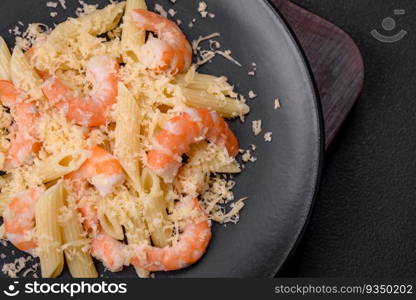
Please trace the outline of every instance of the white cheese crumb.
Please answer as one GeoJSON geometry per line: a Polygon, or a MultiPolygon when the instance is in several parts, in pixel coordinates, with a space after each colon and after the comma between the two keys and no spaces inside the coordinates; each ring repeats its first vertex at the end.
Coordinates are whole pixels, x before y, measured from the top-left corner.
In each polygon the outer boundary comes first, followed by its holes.
{"type": "Polygon", "coordinates": [[[58,5],[58,3],[56,2],[50,2],[52,1],[46,3],[46,7],[56,8],[58,5]]]}
{"type": "Polygon", "coordinates": [[[166,10],[159,4],[155,4],[154,10],[160,14],[161,16],[166,17],[168,16],[168,14],[166,10]]]}
{"type": "Polygon", "coordinates": [[[243,163],[244,162],[251,162],[253,163],[257,161],[257,158],[252,156],[251,152],[252,151],[248,150],[247,151],[246,150],[242,156],[243,163]]]}
{"type": "Polygon", "coordinates": [[[253,152],[254,151],[257,149],[257,146],[253,144],[250,145],[250,146],[253,152]]]}
{"type": "Polygon", "coordinates": [[[271,142],[272,140],[272,132],[267,132],[266,134],[265,132],[264,138],[266,142],[271,142]]]}
{"type": "Polygon", "coordinates": [[[170,0],[171,3],[175,4],[177,0],[170,0]]]}
{"type": "Polygon", "coordinates": [[[59,0],[59,2],[61,6],[63,9],[67,9],[66,2],[66,0],[59,0]]]}
{"type": "Polygon", "coordinates": [[[213,13],[208,13],[208,16],[213,19],[214,17],[215,19],[215,14],[213,13]]]}
{"type": "Polygon", "coordinates": [[[75,12],[76,16],[81,17],[81,16],[89,14],[97,10],[98,6],[98,4],[94,4],[94,5],[86,3],[86,2],[82,0],[78,0],[78,2],[81,6],[82,7],[78,7],[75,12]]]}
{"type": "Polygon", "coordinates": [[[2,268],[2,272],[11,278],[17,278],[17,276],[25,267],[27,262],[31,261],[34,259],[30,256],[26,257],[28,258],[22,257],[18,258],[14,260],[14,262],[6,264],[4,264],[2,268]]]}
{"type": "Polygon", "coordinates": [[[56,12],[51,12],[50,15],[51,17],[55,17],[59,14],[56,12]]]}
{"type": "Polygon", "coordinates": [[[200,3],[199,1],[198,11],[200,14],[202,18],[206,18],[208,14],[207,10],[206,12],[208,6],[207,6],[206,2],[202,1],[200,3]]]}
{"type": "Polygon", "coordinates": [[[14,34],[12,35],[18,36],[22,34],[22,33],[19,28],[20,27],[16,26],[12,29],[9,29],[9,33],[14,34]]]}
{"type": "Polygon", "coordinates": [[[252,71],[251,69],[248,73],[249,76],[255,76],[256,74],[257,68],[257,64],[254,62],[252,62],[251,65],[252,67],[252,71]]]}
{"type": "Polygon", "coordinates": [[[274,101],[274,109],[277,110],[281,108],[281,106],[279,98],[276,98],[274,101]]]}
{"type": "Polygon", "coordinates": [[[250,90],[248,95],[250,99],[254,99],[258,96],[257,95],[254,91],[250,90]]]}
{"type": "Polygon", "coordinates": [[[168,11],[169,15],[172,17],[174,17],[177,13],[178,12],[173,9],[171,7],[168,11]]]}
{"type": "Polygon", "coordinates": [[[258,136],[261,133],[262,129],[262,121],[260,120],[255,120],[257,121],[252,121],[252,130],[254,134],[254,135],[258,136]]]}
{"type": "Polygon", "coordinates": [[[220,55],[232,62],[240,67],[243,66],[231,56],[231,50],[213,50],[212,47],[214,45],[216,46],[221,44],[212,38],[220,37],[220,32],[216,32],[206,36],[201,36],[197,39],[192,41],[192,46],[193,52],[197,57],[197,65],[200,66],[212,61],[212,60],[216,55],[220,55]],[[206,42],[204,41],[209,41],[210,49],[202,49],[201,43],[206,42]]]}

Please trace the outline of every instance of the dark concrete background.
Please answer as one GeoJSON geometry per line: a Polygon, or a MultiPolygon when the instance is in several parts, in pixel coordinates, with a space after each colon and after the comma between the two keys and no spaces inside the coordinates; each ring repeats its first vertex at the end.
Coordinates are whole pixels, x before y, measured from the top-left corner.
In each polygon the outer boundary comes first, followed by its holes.
{"type": "Polygon", "coordinates": [[[362,94],[335,141],[327,153],[320,190],[309,225],[295,253],[280,272],[278,276],[303,277],[415,277],[416,273],[416,71],[416,3],[411,0],[294,0],[294,2],[336,24],[352,36],[362,52],[366,68],[366,80],[362,94]],[[388,44],[377,41],[369,33],[374,29],[385,35],[393,35],[403,29],[409,32],[403,39],[395,43],[388,44]],[[382,28],[382,20],[391,16],[396,22],[396,28],[388,32],[382,28]],[[405,16],[394,16],[393,9],[406,9],[405,16]]]}

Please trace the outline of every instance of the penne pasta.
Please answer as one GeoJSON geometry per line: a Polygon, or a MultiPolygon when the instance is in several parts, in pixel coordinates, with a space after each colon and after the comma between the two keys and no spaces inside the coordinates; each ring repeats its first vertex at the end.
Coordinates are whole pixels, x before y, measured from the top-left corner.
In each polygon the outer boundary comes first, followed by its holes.
{"type": "Polygon", "coordinates": [[[5,41],[1,36],[0,39],[0,80],[11,80],[10,72],[10,68],[11,54],[9,49],[5,41]]]}
{"type": "Polygon", "coordinates": [[[140,192],[141,188],[140,177],[140,164],[139,151],[143,148],[139,139],[140,128],[142,117],[139,106],[134,98],[124,84],[119,83],[119,93],[117,101],[115,119],[116,123],[115,136],[114,154],[119,160],[137,192],[140,192]]]}
{"type": "MultiPolygon", "coordinates": [[[[0,146],[0,170],[3,170],[5,161],[6,159],[6,154],[3,152],[6,152],[5,149],[1,149],[4,148],[0,146]]],[[[5,139],[5,136],[3,132],[0,132],[0,140],[3,139],[5,139]]],[[[0,113],[1,114],[1,111],[0,113]]],[[[1,119],[1,116],[0,117],[1,119]]]]}
{"type": "MultiPolygon", "coordinates": [[[[142,245],[143,243],[150,244],[150,240],[149,233],[146,227],[146,225],[143,219],[143,209],[138,196],[135,196],[130,193],[126,196],[129,197],[129,202],[133,204],[129,209],[125,211],[127,218],[123,223],[123,225],[127,239],[129,245],[134,247],[136,245],[142,245]]],[[[136,274],[141,278],[145,278],[149,277],[149,272],[136,266],[135,265],[136,274]]]]}
{"type": "Polygon", "coordinates": [[[43,93],[41,87],[43,82],[33,67],[29,63],[25,55],[21,49],[17,45],[13,51],[11,58],[10,66],[10,70],[11,78],[15,86],[24,91],[33,99],[38,100],[43,98],[43,93]]]}
{"type": "Polygon", "coordinates": [[[8,204],[11,200],[12,199],[12,195],[9,194],[11,193],[3,192],[3,190],[0,194],[0,217],[2,216],[5,209],[8,204]]]}
{"type": "Polygon", "coordinates": [[[42,182],[46,183],[62,177],[74,171],[78,170],[81,166],[87,159],[90,154],[88,151],[82,150],[72,150],[55,155],[48,158],[40,162],[40,164],[38,167],[38,175],[42,180],[42,182]]]}
{"type": "Polygon", "coordinates": [[[222,94],[228,96],[235,96],[235,93],[233,91],[233,86],[227,83],[227,77],[218,77],[206,74],[202,74],[198,73],[193,68],[186,74],[179,74],[175,80],[175,83],[188,88],[195,90],[199,90],[211,92],[213,94],[222,94]]]}
{"type": "Polygon", "coordinates": [[[36,228],[38,244],[38,253],[41,264],[41,272],[43,278],[55,278],[61,274],[64,264],[64,259],[62,251],[62,234],[58,219],[60,211],[63,206],[64,194],[63,182],[61,181],[57,183],[57,184],[45,191],[38,201],[36,208],[36,228]]]}
{"type": "Polygon", "coordinates": [[[164,198],[164,192],[160,178],[147,168],[145,168],[142,173],[142,186],[143,190],[140,196],[143,202],[143,206],[144,218],[146,222],[148,230],[149,230],[153,244],[158,247],[163,247],[169,244],[172,232],[169,224],[170,224],[167,213],[168,206],[164,198]]]}
{"type": "Polygon", "coordinates": [[[0,239],[4,239],[5,238],[5,234],[4,227],[2,224],[0,227],[0,239]]]}
{"type": "Polygon", "coordinates": [[[64,252],[69,271],[74,278],[97,278],[98,276],[94,263],[90,254],[89,253],[88,241],[86,238],[86,234],[79,219],[76,206],[66,202],[65,212],[61,221],[64,248],[64,252]]]}
{"type": "Polygon", "coordinates": [[[201,90],[196,90],[188,88],[183,88],[184,103],[192,107],[201,107],[210,109],[214,110],[224,117],[227,118],[233,118],[246,115],[250,110],[247,104],[233,98],[227,97],[220,97],[212,95],[205,91],[201,90]]]}
{"type": "Polygon", "coordinates": [[[37,175],[41,178],[42,182],[47,183],[62,177],[80,168],[81,166],[86,160],[90,154],[88,151],[80,150],[73,150],[67,152],[61,153],[57,155],[52,156],[42,161],[41,162],[37,169],[38,169],[37,175]]]}
{"type": "Polygon", "coordinates": [[[88,32],[93,35],[100,35],[105,33],[115,28],[119,23],[124,11],[125,7],[125,2],[120,2],[120,3],[108,5],[108,6],[102,9],[97,10],[87,15],[82,16],[78,18],[72,19],[59,24],[51,33],[49,38],[52,42],[56,38],[68,37],[72,37],[78,35],[80,30],[88,32]]]}
{"type": "Polygon", "coordinates": [[[144,0],[127,0],[126,5],[122,35],[122,44],[121,44],[123,55],[123,59],[126,64],[130,59],[134,62],[138,61],[140,47],[144,44],[146,36],[146,32],[138,28],[131,19],[130,16],[131,11],[135,9],[147,9],[147,6],[144,0]]]}
{"type": "Polygon", "coordinates": [[[120,219],[123,217],[120,214],[120,209],[114,206],[110,197],[99,197],[97,204],[97,208],[98,218],[103,229],[106,233],[112,237],[117,240],[124,240],[124,234],[122,226],[120,219]]]}
{"type": "Polygon", "coordinates": [[[3,193],[3,191],[0,195],[0,217],[2,217],[7,205],[11,199],[10,195],[7,193],[3,193]]]}

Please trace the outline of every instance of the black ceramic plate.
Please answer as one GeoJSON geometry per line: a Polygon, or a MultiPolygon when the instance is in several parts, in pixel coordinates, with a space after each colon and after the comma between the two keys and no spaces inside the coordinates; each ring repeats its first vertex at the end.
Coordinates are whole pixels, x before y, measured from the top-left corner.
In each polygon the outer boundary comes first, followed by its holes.
{"type": "MultiPolygon", "coordinates": [[[[208,5],[208,11],[215,14],[215,18],[202,19],[197,11],[199,1],[179,1],[173,6],[169,0],[148,1],[150,9],[157,2],[167,9],[172,7],[179,13],[174,17],[183,21],[182,29],[190,39],[216,32],[221,32],[221,41],[223,48],[232,50],[233,55],[244,67],[239,67],[219,57],[199,70],[211,74],[227,76],[240,92],[246,95],[251,89],[259,95],[255,100],[248,100],[252,110],[245,123],[234,121],[232,126],[240,140],[242,148],[248,149],[250,144],[258,145],[254,155],[259,159],[254,163],[247,164],[245,171],[236,177],[237,185],[235,189],[236,198],[248,197],[238,225],[213,226],[213,239],[206,254],[200,262],[188,269],[158,276],[185,277],[269,277],[274,275],[290,253],[301,233],[309,214],[319,178],[322,148],[322,139],[319,107],[311,78],[303,56],[287,27],[279,16],[265,0],[205,0],[208,5]],[[255,138],[251,131],[252,120],[263,120],[263,133],[255,138]],[[274,132],[271,144],[264,141],[263,134],[268,131],[274,132]],[[274,100],[277,96],[281,101],[281,110],[274,110],[274,100]],[[257,69],[255,78],[248,75],[254,61],[257,69]],[[193,28],[187,25],[195,18],[193,28]]],[[[73,15],[78,1],[67,1],[67,10],[46,8],[46,0],[1,0],[0,5],[0,32],[12,46],[12,38],[8,30],[15,27],[19,21],[26,23],[40,22],[51,25],[73,15]],[[49,17],[51,11],[58,11],[58,16],[54,18],[49,17]]],[[[8,257],[0,261],[0,265],[9,262],[22,253],[11,254],[13,246],[0,247],[0,253],[5,253],[8,257]]],[[[101,263],[97,265],[104,277],[130,277],[135,275],[131,268],[117,274],[103,273],[101,263]]],[[[91,0],[86,2],[103,5],[108,2],[91,0]]]]}

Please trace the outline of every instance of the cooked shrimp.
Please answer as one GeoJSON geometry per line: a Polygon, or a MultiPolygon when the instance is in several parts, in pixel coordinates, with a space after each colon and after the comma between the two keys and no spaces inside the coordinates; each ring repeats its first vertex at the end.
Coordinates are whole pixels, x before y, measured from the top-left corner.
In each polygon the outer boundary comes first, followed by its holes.
{"type": "Polygon", "coordinates": [[[197,199],[188,197],[182,200],[183,202],[175,209],[182,209],[187,212],[190,212],[190,216],[180,235],[177,243],[172,246],[167,246],[163,248],[158,248],[147,245],[142,245],[136,248],[136,255],[131,261],[132,264],[148,271],[168,271],[179,270],[197,262],[203,255],[207,248],[211,238],[211,225],[207,215],[197,199]]]}
{"type": "Polygon", "coordinates": [[[189,68],[192,62],[192,49],[185,36],[177,25],[173,22],[162,16],[144,9],[138,9],[133,11],[132,12],[132,19],[139,28],[155,33],[159,37],[156,39],[151,36],[142,48],[143,60],[152,69],[159,71],[164,71],[172,73],[184,72],[189,68]]]}
{"type": "Polygon", "coordinates": [[[168,183],[172,182],[178,171],[181,165],[181,156],[189,151],[191,144],[207,139],[211,142],[221,145],[225,145],[230,156],[234,156],[238,154],[239,145],[238,140],[229,128],[228,124],[216,112],[201,108],[199,109],[189,109],[180,115],[169,120],[162,131],[155,137],[152,148],[147,155],[147,163],[152,169],[168,183]]]}
{"type": "Polygon", "coordinates": [[[125,178],[120,162],[111,154],[99,146],[93,146],[90,151],[91,152],[90,156],[78,170],[66,175],[65,179],[70,179],[77,185],[81,184],[81,187],[84,183],[88,182],[94,186],[103,196],[107,195],[112,192],[113,187],[123,183],[125,178]]]}
{"type": "Polygon", "coordinates": [[[99,223],[96,207],[85,197],[78,202],[78,208],[84,219],[84,227],[92,234],[91,251],[91,255],[102,262],[106,268],[113,272],[117,272],[121,270],[126,263],[128,263],[126,245],[107,234],[103,231],[99,223]]]}
{"type": "Polygon", "coordinates": [[[40,191],[36,189],[31,189],[17,194],[7,206],[3,215],[5,233],[7,238],[14,246],[20,250],[33,254],[34,250],[37,246],[37,243],[34,237],[33,233],[35,225],[35,210],[37,201],[40,195],[40,191]]]}
{"type": "Polygon", "coordinates": [[[100,232],[97,236],[92,239],[91,249],[91,253],[94,257],[102,262],[106,268],[113,272],[117,272],[122,270],[123,266],[128,265],[127,246],[121,242],[113,238],[104,232],[100,232]]]}
{"type": "Polygon", "coordinates": [[[31,102],[26,102],[27,97],[23,92],[18,90],[11,82],[0,80],[0,98],[3,104],[9,107],[14,118],[15,122],[14,126],[16,134],[14,138],[11,142],[5,164],[5,169],[8,170],[18,167],[31,161],[33,154],[40,150],[41,144],[38,140],[37,126],[40,116],[37,108],[35,104],[31,102]]]}
{"type": "Polygon", "coordinates": [[[87,66],[87,79],[92,83],[94,87],[92,95],[88,98],[84,98],[76,95],[65,85],[58,79],[53,77],[46,80],[42,87],[45,97],[57,107],[65,112],[67,118],[79,125],[90,127],[105,125],[108,121],[110,111],[112,107],[116,102],[116,98],[118,94],[118,72],[119,66],[116,60],[108,56],[95,56],[89,62],[87,66]]]}

